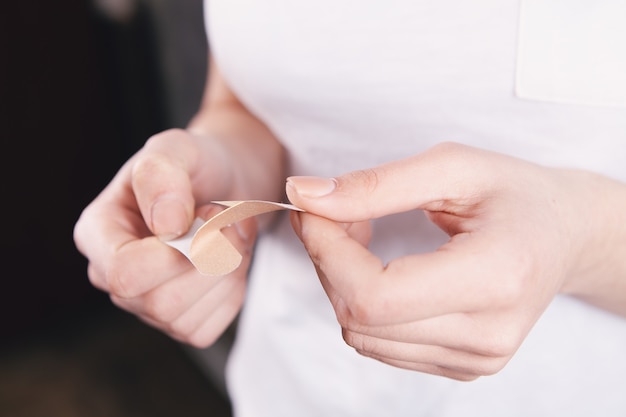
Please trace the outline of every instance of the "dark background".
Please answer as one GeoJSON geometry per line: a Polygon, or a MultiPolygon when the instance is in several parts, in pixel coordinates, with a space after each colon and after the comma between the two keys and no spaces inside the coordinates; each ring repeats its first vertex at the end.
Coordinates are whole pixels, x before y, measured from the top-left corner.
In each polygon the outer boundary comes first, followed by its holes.
{"type": "Polygon", "coordinates": [[[148,23],[145,15],[133,22],[118,24],[97,13],[88,1],[65,0],[61,2],[10,2],[11,11],[2,13],[2,47],[1,134],[3,143],[2,186],[5,238],[2,242],[2,256],[5,263],[3,285],[4,301],[0,314],[5,335],[20,337],[49,320],[102,298],[89,285],[85,275],[86,264],[73,245],[72,228],[81,210],[109,180],[120,165],[150,135],[165,127],[162,93],[156,70],[149,68],[156,63],[154,41],[145,27],[148,23]]]}
{"type": "Polygon", "coordinates": [[[111,15],[87,0],[45,1],[47,0],[5,2],[0,13],[0,137],[2,141],[2,280],[0,310],[1,339],[0,354],[0,416],[110,416],[229,415],[228,405],[222,395],[177,343],[112,306],[107,296],[90,286],[86,273],[87,263],[74,246],[71,231],[81,211],[102,189],[125,160],[151,135],[169,127],[183,127],[199,102],[206,63],[206,45],[202,25],[201,0],[180,0],[140,1],[123,17],[111,15]]]}

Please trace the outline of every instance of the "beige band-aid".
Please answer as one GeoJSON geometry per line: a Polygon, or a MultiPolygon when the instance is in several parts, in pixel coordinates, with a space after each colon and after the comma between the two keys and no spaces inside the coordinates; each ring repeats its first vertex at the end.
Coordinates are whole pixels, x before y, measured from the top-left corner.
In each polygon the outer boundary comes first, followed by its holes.
{"type": "Polygon", "coordinates": [[[262,214],[285,209],[289,210],[304,211],[290,204],[258,200],[247,200],[245,201],[213,201],[212,203],[228,207],[205,222],[197,218],[187,234],[166,243],[182,252],[202,274],[215,276],[228,274],[233,271],[241,264],[243,257],[220,230],[244,219],[262,214]]]}

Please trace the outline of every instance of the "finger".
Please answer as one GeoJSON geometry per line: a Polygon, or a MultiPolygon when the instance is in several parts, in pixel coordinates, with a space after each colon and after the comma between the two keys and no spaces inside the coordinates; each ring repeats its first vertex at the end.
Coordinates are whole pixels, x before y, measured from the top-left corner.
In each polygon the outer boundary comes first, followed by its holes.
{"type": "Polygon", "coordinates": [[[199,348],[206,347],[213,344],[233,321],[238,314],[244,301],[246,284],[244,277],[231,280],[231,291],[224,296],[228,298],[228,302],[222,302],[216,309],[212,311],[210,317],[199,322],[190,336],[186,339],[187,343],[199,348]]]}
{"type": "MultiPolygon", "coordinates": [[[[109,291],[109,277],[113,276],[114,282],[118,273],[115,267],[117,258],[121,250],[132,252],[133,246],[127,246],[131,243],[153,235],[138,209],[137,197],[131,188],[131,172],[137,160],[141,158],[142,153],[134,156],[121,168],[111,182],[90,205],[84,209],[74,228],[74,240],[79,251],[90,260],[90,278],[96,287],[109,291]]],[[[158,242],[144,242],[147,248],[158,242]]]]}
{"type": "MultiPolygon", "coordinates": [[[[192,271],[193,267],[187,258],[178,251],[165,244],[154,236],[132,240],[132,236],[128,236],[131,240],[115,250],[115,253],[109,256],[109,263],[107,267],[105,288],[115,297],[130,299],[148,293],[168,281],[173,280],[188,271],[192,271]]],[[[198,208],[197,214],[202,218],[209,218],[220,211],[222,207],[211,205],[198,208]]],[[[246,245],[238,236],[233,236],[233,243],[242,248],[246,245]]],[[[123,229],[112,229],[109,233],[123,233],[123,229]]],[[[230,236],[238,233],[229,232],[230,236]]],[[[112,242],[115,238],[109,238],[112,242]]]]}
{"type": "Polygon", "coordinates": [[[187,135],[181,131],[168,131],[152,137],[147,141],[141,153],[137,154],[131,172],[131,184],[138,206],[147,225],[154,234],[166,240],[179,236],[187,230],[192,221],[194,212],[194,200],[191,179],[197,157],[193,154],[185,139],[187,135]]]}
{"type": "Polygon", "coordinates": [[[245,295],[245,275],[240,274],[232,277],[225,277],[211,290],[203,294],[194,304],[190,306],[176,320],[164,322],[149,315],[138,315],[143,321],[164,332],[179,341],[199,347],[205,347],[214,342],[232,321],[240,309],[245,295]]]}
{"type": "Polygon", "coordinates": [[[344,336],[345,341],[362,355],[388,361],[397,361],[406,363],[425,364],[433,365],[437,367],[449,369],[461,374],[482,375],[492,375],[500,371],[506,364],[510,357],[495,357],[478,355],[472,352],[457,350],[439,346],[414,344],[385,340],[362,335],[350,334],[344,336]]]}
{"type": "MultiPolygon", "coordinates": [[[[100,247],[95,250],[106,255],[101,256],[93,255],[89,264],[88,273],[90,281],[95,287],[103,291],[109,292],[119,297],[130,298],[140,295],[190,268],[188,260],[181,254],[154,237],[143,238],[138,240],[128,236],[129,240],[117,247],[114,245],[114,241],[107,242],[107,237],[99,240],[100,247]]],[[[122,230],[115,230],[111,227],[105,233],[123,236],[128,235],[122,230]]]]}
{"type": "Polygon", "coordinates": [[[114,304],[127,311],[137,315],[147,316],[161,322],[172,322],[185,312],[207,292],[214,288],[223,277],[208,277],[201,274],[190,266],[187,271],[170,279],[141,295],[130,298],[119,297],[113,294],[111,298],[114,304]]]}
{"type": "MultiPolygon", "coordinates": [[[[345,223],[337,223],[346,230],[347,235],[355,240],[365,247],[369,246],[372,236],[372,227],[370,221],[361,221],[363,222],[345,223]]],[[[300,214],[303,212],[297,211],[290,211],[290,218],[291,224],[296,234],[301,238],[301,227],[300,214]]]]}
{"type": "MultiPolygon", "coordinates": [[[[231,280],[235,279],[249,268],[251,257],[251,244],[254,240],[256,232],[253,218],[242,222],[239,227],[228,227],[222,231],[241,253],[245,253],[242,263],[236,272],[227,276],[209,276],[201,274],[188,262],[188,270],[183,273],[174,275],[138,296],[131,298],[112,297],[115,304],[128,311],[149,317],[162,322],[172,322],[184,313],[207,293],[211,291],[224,280],[231,280]],[[248,241],[242,238],[242,233],[246,233],[248,241]]],[[[207,207],[203,210],[209,213],[214,213],[213,209],[207,207]]]]}
{"type": "Polygon", "coordinates": [[[376,339],[410,344],[440,346],[454,350],[469,352],[482,356],[495,358],[512,356],[522,343],[530,328],[516,319],[516,315],[509,311],[498,311],[486,313],[470,314],[465,313],[451,314],[404,324],[399,324],[384,326],[369,326],[360,324],[353,321],[349,323],[340,322],[344,332],[344,337],[372,337],[376,339]]]}
{"type": "MultiPolygon", "coordinates": [[[[119,298],[133,298],[146,293],[193,268],[192,264],[183,254],[160,241],[154,236],[138,239],[134,236],[134,232],[128,232],[129,227],[111,224],[110,220],[102,223],[92,222],[93,229],[100,230],[101,236],[98,240],[103,247],[95,249],[104,255],[94,256],[93,259],[104,259],[98,267],[93,267],[100,272],[92,281],[99,281],[95,285],[119,298]],[[115,242],[125,242],[116,248],[115,242]]],[[[236,247],[244,252],[250,250],[250,243],[242,239],[236,228],[227,228],[225,232],[236,247]]],[[[208,218],[223,209],[219,206],[207,205],[198,209],[198,216],[208,218]]],[[[250,240],[255,238],[254,226],[244,222],[243,230],[248,230],[250,240]]]]}
{"type": "Polygon", "coordinates": [[[300,237],[322,279],[326,279],[336,295],[332,300],[338,315],[350,315],[354,321],[369,325],[382,325],[409,322],[452,313],[481,311],[486,308],[495,310],[509,306],[520,296],[521,284],[516,274],[523,273],[526,268],[521,266],[522,259],[512,259],[504,254],[517,252],[505,249],[503,244],[494,248],[488,235],[482,237],[458,235],[436,252],[408,256],[395,259],[385,266],[381,261],[358,242],[350,237],[344,229],[333,221],[307,213],[301,213],[300,237]],[[495,264],[486,266],[478,255],[487,252],[495,264]]]}
{"type": "Polygon", "coordinates": [[[495,159],[496,154],[453,143],[445,143],[437,146],[423,153],[369,169],[351,172],[333,179],[312,177],[290,177],[287,182],[286,192],[290,201],[305,210],[341,222],[350,222],[376,218],[417,208],[436,211],[445,211],[467,210],[483,199],[485,194],[506,175],[507,170],[501,169],[505,161],[510,164],[512,159],[501,155],[495,159]],[[477,161],[484,161],[489,157],[489,164],[478,164],[477,161]]]}
{"type": "Polygon", "coordinates": [[[79,251],[89,259],[89,277],[93,285],[104,291],[109,290],[107,277],[116,274],[112,271],[118,251],[130,242],[152,235],[139,214],[124,210],[119,205],[99,202],[89,206],[83,211],[74,228],[74,240],[79,251]]]}
{"type": "Polygon", "coordinates": [[[379,361],[388,365],[400,368],[432,375],[444,377],[460,381],[473,381],[480,377],[479,375],[470,374],[431,364],[397,360],[384,357],[379,357],[375,355],[371,355],[363,354],[363,355],[379,361]]]}
{"type": "Polygon", "coordinates": [[[357,222],[344,224],[344,227],[349,237],[350,237],[362,245],[362,246],[367,248],[371,240],[372,234],[372,229],[370,221],[363,221],[357,222]]]}

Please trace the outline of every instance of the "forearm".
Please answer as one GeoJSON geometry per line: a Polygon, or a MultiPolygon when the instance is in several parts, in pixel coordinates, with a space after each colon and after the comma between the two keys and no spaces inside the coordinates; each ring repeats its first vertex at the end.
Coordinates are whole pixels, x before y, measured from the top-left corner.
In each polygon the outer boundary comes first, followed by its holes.
{"type": "Polygon", "coordinates": [[[626,317],[626,184],[598,175],[578,172],[573,174],[581,192],[573,198],[580,199],[574,203],[580,208],[577,223],[582,226],[585,245],[581,247],[581,251],[575,271],[565,283],[564,291],[591,304],[626,317]]]}

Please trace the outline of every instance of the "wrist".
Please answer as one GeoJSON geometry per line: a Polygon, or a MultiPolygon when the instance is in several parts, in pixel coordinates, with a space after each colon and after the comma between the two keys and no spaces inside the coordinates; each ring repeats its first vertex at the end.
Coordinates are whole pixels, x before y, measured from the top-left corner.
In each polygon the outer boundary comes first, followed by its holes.
{"type": "Polygon", "coordinates": [[[576,249],[573,253],[572,267],[562,287],[562,292],[576,297],[605,309],[626,315],[626,185],[607,177],[585,171],[567,171],[570,194],[570,207],[574,213],[571,223],[577,232],[572,234],[576,249]]]}

